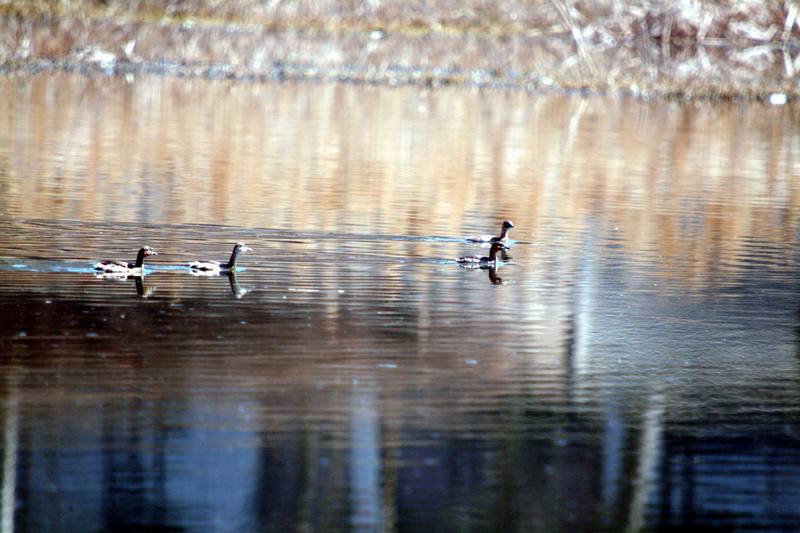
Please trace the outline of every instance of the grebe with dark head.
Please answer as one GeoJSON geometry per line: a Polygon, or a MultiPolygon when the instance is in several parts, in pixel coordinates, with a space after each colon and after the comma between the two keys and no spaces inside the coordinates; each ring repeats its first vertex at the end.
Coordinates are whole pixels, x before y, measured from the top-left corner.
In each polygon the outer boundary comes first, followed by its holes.
{"type": "Polygon", "coordinates": [[[484,243],[505,242],[507,238],[508,234],[511,229],[515,227],[512,221],[506,220],[502,223],[501,230],[499,236],[488,236],[468,237],[465,239],[469,242],[484,243]]]}
{"type": "Polygon", "coordinates": [[[500,241],[492,243],[489,256],[480,257],[478,256],[470,256],[460,257],[457,259],[458,263],[465,266],[482,267],[489,267],[496,266],[498,262],[496,256],[498,252],[510,250],[508,246],[500,241]]]}
{"type": "Polygon", "coordinates": [[[143,274],[143,262],[145,257],[158,255],[156,251],[149,246],[145,246],[139,250],[135,263],[130,263],[122,261],[112,260],[106,260],[98,262],[94,266],[94,270],[101,272],[134,276],[143,274]]]}
{"type": "Polygon", "coordinates": [[[235,243],[230,259],[227,263],[222,263],[215,261],[194,261],[187,266],[195,272],[212,274],[217,273],[235,271],[236,269],[238,257],[243,252],[252,251],[252,248],[248,247],[244,242],[235,243]]]}

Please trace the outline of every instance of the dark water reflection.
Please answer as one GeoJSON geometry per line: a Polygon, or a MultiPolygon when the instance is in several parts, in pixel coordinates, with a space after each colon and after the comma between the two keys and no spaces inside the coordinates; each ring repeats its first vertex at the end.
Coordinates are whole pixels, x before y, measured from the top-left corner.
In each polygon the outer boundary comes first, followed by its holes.
{"type": "Polygon", "coordinates": [[[88,531],[161,529],[214,530],[634,530],[686,525],[765,529],[800,527],[800,327],[798,123],[795,110],[757,106],[699,106],[561,97],[354,87],[229,84],[160,79],[124,80],[44,76],[0,80],[0,347],[2,351],[2,530],[88,531]],[[496,271],[461,269],[452,258],[486,250],[463,242],[460,236],[494,231],[504,217],[515,220],[513,260],[496,271]],[[98,278],[90,270],[95,259],[131,259],[142,243],[159,250],[143,280],[98,278]],[[196,277],[175,265],[195,258],[225,258],[239,239],[253,247],[237,276],[196,277]]]}

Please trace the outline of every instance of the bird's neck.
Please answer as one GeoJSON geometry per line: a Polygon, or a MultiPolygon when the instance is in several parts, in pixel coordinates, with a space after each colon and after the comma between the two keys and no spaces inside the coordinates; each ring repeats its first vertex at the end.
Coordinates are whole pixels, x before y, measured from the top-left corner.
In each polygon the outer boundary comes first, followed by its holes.
{"type": "Polygon", "coordinates": [[[235,269],[237,260],[240,253],[240,250],[238,246],[234,247],[234,248],[229,261],[227,265],[226,265],[228,269],[235,269]]]}
{"type": "Polygon", "coordinates": [[[134,268],[140,268],[143,266],[143,262],[145,257],[145,250],[141,249],[138,253],[135,264],[134,263],[134,268]]]}

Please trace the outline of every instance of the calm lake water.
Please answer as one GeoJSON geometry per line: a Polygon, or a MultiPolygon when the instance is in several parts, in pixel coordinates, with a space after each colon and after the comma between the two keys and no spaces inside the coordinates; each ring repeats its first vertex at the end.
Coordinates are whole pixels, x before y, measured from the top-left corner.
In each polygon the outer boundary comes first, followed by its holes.
{"type": "Polygon", "coordinates": [[[149,77],[132,79],[48,74],[0,78],[0,418],[2,531],[180,530],[195,531],[379,530],[430,531],[634,531],[690,524],[725,529],[800,529],[800,110],[756,104],[699,104],[451,89],[387,88],[342,85],[234,83],[149,77]],[[503,219],[514,220],[512,259],[495,271],[460,268],[455,257],[488,252],[463,236],[496,233],[503,219]],[[99,278],[90,269],[99,258],[132,259],[145,243],[158,250],[141,280],[99,278]],[[236,240],[251,246],[236,277],[197,277],[179,264],[198,258],[226,260],[236,240]]]}

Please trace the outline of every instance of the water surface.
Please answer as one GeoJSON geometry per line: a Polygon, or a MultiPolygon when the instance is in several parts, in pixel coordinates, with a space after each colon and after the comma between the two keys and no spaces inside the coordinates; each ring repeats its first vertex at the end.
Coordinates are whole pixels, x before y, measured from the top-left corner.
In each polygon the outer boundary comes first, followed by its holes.
{"type": "Polygon", "coordinates": [[[155,528],[197,530],[640,530],[690,524],[731,529],[791,528],[800,526],[800,256],[800,192],[798,116],[795,108],[734,104],[683,104],[594,97],[337,85],[228,83],[154,77],[125,79],[54,75],[0,78],[0,313],[3,530],[96,531],[155,528]],[[463,236],[496,232],[505,218],[514,220],[512,259],[495,271],[461,269],[454,258],[487,251],[463,236]],[[90,265],[102,258],[132,259],[144,243],[160,251],[141,280],[96,277],[90,265]],[[252,246],[236,276],[194,277],[181,263],[200,258],[225,260],[236,240],[252,246]]]}

